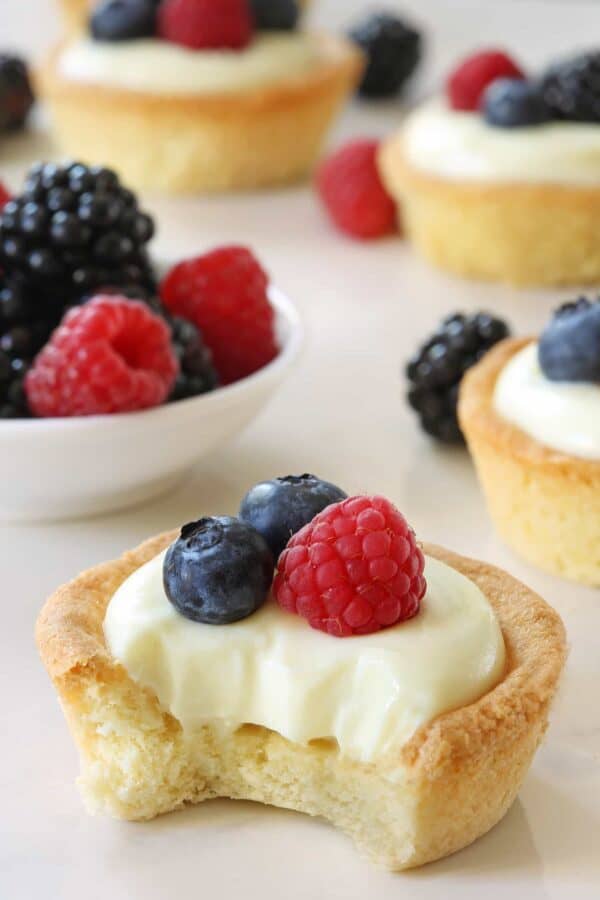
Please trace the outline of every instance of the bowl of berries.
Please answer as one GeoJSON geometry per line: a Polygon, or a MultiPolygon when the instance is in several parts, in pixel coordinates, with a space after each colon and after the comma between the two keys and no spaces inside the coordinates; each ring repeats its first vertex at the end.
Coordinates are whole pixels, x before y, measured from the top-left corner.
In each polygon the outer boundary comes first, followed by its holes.
{"type": "Polygon", "coordinates": [[[34,165],[20,195],[5,199],[0,216],[0,461],[4,474],[0,519],[7,521],[56,519],[99,514],[145,501],[173,487],[201,457],[232,437],[254,418],[287,374],[302,344],[302,325],[293,304],[273,285],[251,250],[240,246],[221,247],[157,271],[146,248],[154,232],[154,222],[111,170],[75,163],[34,165]]]}

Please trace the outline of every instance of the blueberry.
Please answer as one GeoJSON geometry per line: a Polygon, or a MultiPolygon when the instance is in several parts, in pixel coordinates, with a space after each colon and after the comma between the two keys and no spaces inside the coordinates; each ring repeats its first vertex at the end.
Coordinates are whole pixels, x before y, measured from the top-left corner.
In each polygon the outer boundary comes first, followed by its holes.
{"type": "Polygon", "coordinates": [[[299,8],[296,0],[249,0],[256,28],[260,30],[293,30],[296,26],[299,16],[299,8]]]}
{"type": "Polygon", "coordinates": [[[338,487],[311,474],[304,474],[300,476],[290,475],[259,483],[249,490],[242,501],[239,513],[240,518],[254,527],[264,538],[277,559],[291,537],[327,506],[346,498],[347,494],[338,487]]]}
{"type": "Polygon", "coordinates": [[[583,382],[600,384],[600,298],[592,302],[585,298],[565,304],[558,309],[553,318],[541,335],[538,347],[539,364],[547,378],[554,381],[583,382]]]}
{"type": "Polygon", "coordinates": [[[538,84],[521,79],[502,78],[493,81],[484,93],[483,102],[483,114],[488,124],[498,127],[507,128],[538,125],[550,121],[552,114],[544,99],[538,84]]]}
{"type": "Polygon", "coordinates": [[[156,4],[148,0],[105,0],[92,14],[90,22],[91,35],[98,41],[122,41],[153,36],[156,32],[156,4]]]}
{"type": "Polygon", "coordinates": [[[184,526],[178,539],[168,550],[164,560],[163,575],[164,586],[168,599],[183,616],[194,621],[215,625],[231,623],[250,616],[265,602],[270,591],[274,570],[273,556],[263,538],[254,528],[238,519],[230,517],[203,518],[184,526]]]}

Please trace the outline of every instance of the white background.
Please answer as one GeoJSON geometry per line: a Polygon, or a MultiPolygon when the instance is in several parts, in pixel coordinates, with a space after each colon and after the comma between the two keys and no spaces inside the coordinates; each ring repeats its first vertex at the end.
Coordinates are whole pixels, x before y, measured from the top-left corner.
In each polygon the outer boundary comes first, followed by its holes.
{"type": "MultiPolygon", "coordinates": [[[[486,308],[507,316],[518,333],[536,332],[558,299],[567,299],[570,292],[546,293],[466,283],[431,270],[397,239],[361,246],[332,233],[307,187],[268,194],[172,202],[146,198],[160,225],[156,254],[174,258],[224,242],[243,241],[253,246],[279,285],[297,301],[309,328],[309,345],[298,369],[266,412],[237,441],[201,466],[182,490],[147,507],[109,518],[34,527],[0,526],[3,615],[0,631],[0,707],[3,719],[0,776],[0,897],[4,900],[103,898],[181,898],[207,896],[269,900],[425,898],[570,898],[590,900],[600,897],[600,722],[600,594],[550,578],[519,561],[494,537],[466,451],[436,448],[419,434],[402,398],[401,365],[422,337],[450,310],[486,308]],[[507,567],[557,606],[568,626],[571,654],[549,734],[512,810],[498,827],[466,851],[416,872],[395,876],[374,869],[359,859],[348,841],[323,824],[293,814],[246,804],[215,802],[141,826],[86,816],[74,786],[77,759],[54,695],[33,645],[33,623],[47,593],[83,568],[119,553],[149,535],[205,513],[234,512],[245,489],[259,478],[309,469],[338,482],[349,491],[382,492],[399,503],[421,536],[507,567]]],[[[423,91],[462,52],[484,43],[505,44],[532,67],[599,38],[600,7],[595,3],[404,2],[429,32],[429,61],[418,86],[423,91]]],[[[59,29],[49,0],[0,0],[1,45],[39,52],[59,29]]],[[[387,134],[400,118],[400,107],[396,104],[350,108],[336,134],[387,134]]],[[[16,187],[25,158],[52,152],[43,136],[0,143],[0,173],[16,187]]],[[[315,8],[314,19],[334,27],[347,23],[364,3],[328,1],[315,8]]]]}

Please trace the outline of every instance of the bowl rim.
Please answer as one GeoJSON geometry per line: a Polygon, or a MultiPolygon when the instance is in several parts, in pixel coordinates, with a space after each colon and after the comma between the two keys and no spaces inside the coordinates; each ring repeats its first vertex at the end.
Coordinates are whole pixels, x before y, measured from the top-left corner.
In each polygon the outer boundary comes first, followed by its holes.
{"type": "Polygon", "coordinates": [[[249,389],[277,378],[278,374],[289,368],[298,355],[305,340],[305,329],[299,311],[288,295],[272,283],[268,288],[268,295],[278,318],[283,319],[288,329],[288,334],[284,344],[275,358],[256,372],[232,384],[218,387],[211,391],[196,397],[186,398],[171,404],[165,403],[149,409],[124,413],[101,414],[86,416],[6,419],[0,421],[0,439],[25,434],[34,434],[61,429],[73,431],[79,428],[116,427],[123,425],[145,425],[164,416],[169,417],[183,410],[200,409],[207,412],[222,401],[226,400],[226,405],[236,400],[249,389]]]}

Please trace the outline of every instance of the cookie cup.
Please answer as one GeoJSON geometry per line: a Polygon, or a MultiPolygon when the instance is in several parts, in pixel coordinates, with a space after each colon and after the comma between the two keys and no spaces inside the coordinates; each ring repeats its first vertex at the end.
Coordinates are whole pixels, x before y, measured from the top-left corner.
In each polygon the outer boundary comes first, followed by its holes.
{"type": "Polygon", "coordinates": [[[249,723],[227,736],[209,724],[190,734],[160,705],[155,693],[135,683],[109,653],[102,630],[105,611],[114,592],[133,571],[151,559],[177,537],[174,532],[154,538],[120,559],[89,570],[53,594],[45,606],[37,623],[37,639],[42,659],[52,679],[81,756],[80,787],[89,806],[125,819],[145,819],[216,796],[252,800],[324,817],[352,837],[361,852],[376,863],[397,871],[447,855],[469,844],[497,823],[512,803],[546,727],[549,708],[565,658],[565,638],[560,618],[543,600],[503,571],[429,545],[425,551],[449,564],[479,585],[496,612],[506,644],[506,670],[500,683],[477,702],[441,716],[418,730],[406,744],[366,764],[342,756],[335,742],[324,739],[300,746],[265,728],[249,723]]]}
{"type": "Polygon", "coordinates": [[[600,586],[600,462],[573,457],[545,446],[499,416],[494,410],[493,397],[496,381],[502,370],[512,357],[532,339],[507,339],[496,346],[462,379],[459,401],[459,420],[473,458],[492,518],[500,534],[515,551],[529,561],[547,571],[581,583],[600,586]]]}
{"type": "Polygon", "coordinates": [[[59,64],[62,46],[56,49],[36,73],[37,90],[49,106],[58,143],[68,156],[115,169],[126,183],[136,189],[172,192],[204,192],[259,188],[296,181],[307,175],[318,156],[327,131],[338,109],[357,84],[364,66],[362,53],[346,39],[317,34],[318,59],[308,73],[284,78],[265,86],[234,92],[220,92],[161,95],[72,80],[62,75],[59,64]]]}
{"type": "Polygon", "coordinates": [[[600,187],[529,183],[525,182],[503,183],[458,180],[438,177],[415,167],[405,156],[402,136],[396,136],[383,144],[378,158],[383,181],[398,204],[405,232],[427,259],[440,268],[468,278],[505,282],[517,286],[551,286],[596,283],[600,282],[600,187]]]}

